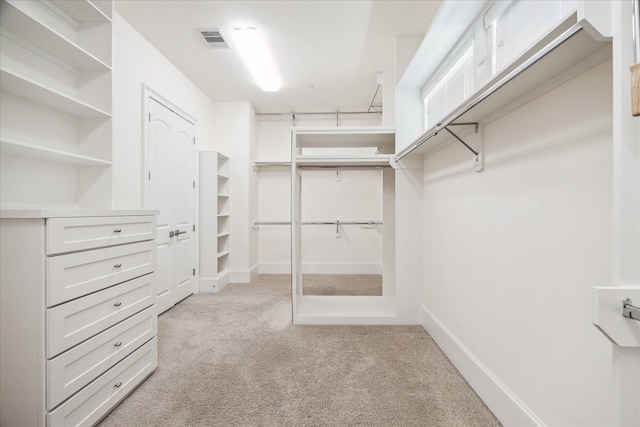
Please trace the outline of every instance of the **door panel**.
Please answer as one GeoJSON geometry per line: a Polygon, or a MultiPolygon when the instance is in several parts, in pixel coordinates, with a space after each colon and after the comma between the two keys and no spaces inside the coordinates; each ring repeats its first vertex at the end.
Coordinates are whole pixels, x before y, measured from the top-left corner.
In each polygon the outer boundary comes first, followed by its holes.
{"type": "Polygon", "coordinates": [[[166,310],[194,292],[193,270],[195,266],[195,256],[193,240],[194,184],[194,125],[185,119],[153,99],[149,97],[149,166],[150,170],[149,185],[148,208],[159,210],[157,235],[158,249],[158,299],[159,313],[166,310]]]}

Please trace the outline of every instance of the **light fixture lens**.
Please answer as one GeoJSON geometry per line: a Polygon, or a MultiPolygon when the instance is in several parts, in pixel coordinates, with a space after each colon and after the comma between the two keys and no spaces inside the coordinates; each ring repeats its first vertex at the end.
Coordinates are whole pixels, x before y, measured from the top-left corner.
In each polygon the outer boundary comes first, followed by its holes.
{"type": "Polygon", "coordinates": [[[247,66],[253,78],[263,91],[270,92],[274,92],[279,90],[281,86],[281,82],[273,59],[263,39],[255,28],[235,28],[233,34],[240,53],[247,66]]]}

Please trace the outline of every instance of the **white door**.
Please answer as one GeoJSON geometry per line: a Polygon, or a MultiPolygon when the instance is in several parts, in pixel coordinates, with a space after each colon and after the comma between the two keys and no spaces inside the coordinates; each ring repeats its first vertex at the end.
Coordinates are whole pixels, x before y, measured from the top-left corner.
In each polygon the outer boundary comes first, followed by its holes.
{"type": "Polygon", "coordinates": [[[159,313],[165,311],[194,292],[195,256],[193,240],[194,185],[194,124],[169,109],[152,98],[149,98],[148,145],[148,209],[159,210],[157,221],[157,255],[158,259],[157,278],[159,313]]]}

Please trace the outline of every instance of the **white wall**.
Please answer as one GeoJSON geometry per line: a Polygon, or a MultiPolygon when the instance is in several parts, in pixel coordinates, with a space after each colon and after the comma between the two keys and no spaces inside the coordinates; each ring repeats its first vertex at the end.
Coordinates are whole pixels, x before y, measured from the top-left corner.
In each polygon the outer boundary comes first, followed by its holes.
{"type": "Polygon", "coordinates": [[[113,207],[117,209],[143,209],[142,183],[143,147],[143,105],[142,86],[146,85],[192,117],[196,119],[196,138],[198,150],[210,150],[219,151],[231,158],[230,186],[231,190],[231,270],[239,274],[232,275],[232,280],[247,281],[251,270],[257,263],[257,237],[250,229],[250,217],[257,214],[256,194],[257,190],[257,178],[252,175],[250,153],[257,143],[257,125],[254,120],[254,111],[249,103],[215,103],[202,92],[119,15],[114,13],[114,115],[113,162],[113,207]]]}
{"type": "MultiPolygon", "coordinates": [[[[362,220],[382,220],[382,173],[378,171],[340,171],[340,181],[336,181],[336,170],[321,171],[304,171],[303,186],[302,215],[304,220],[362,220]]],[[[335,238],[335,226],[304,226],[303,231],[303,262],[304,272],[382,274],[382,230],[377,228],[371,229],[358,226],[342,226],[341,238],[335,238]]],[[[290,167],[262,167],[259,173],[259,207],[258,216],[252,219],[290,221],[290,167]]],[[[259,255],[260,271],[264,273],[290,273],[290,231],[288,226],[262,226],[259,230],[259,255]]],[[[291,120],[267,118],[259,122],[258,153],[256,161],[290,161],[291,120]]],[[[313,126],[335,127],[335,118],[300,119],[299,115],[296,119],[296,127],[313,126]]],[[[340,126],[380,125],[380,117],[348,119],[343,116],[340,120],[340,126]]]]}
{"type": "Polygon", "coordinates": [[[142,87],[146,85],[197,120],[196,127],[196,138],[199,150],[216,150],[213,122],[209,119],[214,115],[214,103],[134,29],[116,12],[113,19],[114,30],[113,51],[114,72],[113,79],[114,124],[113,151],[113,209],[138,209],[143,207],[142,184],[143,127],[145,122],[143,118],[142,87]]]}
{"type": "MultiPolygon", "coordinates": [[[[611,61],[607,61],[492,123],[483,126],[485,169],[482,173],[469,172],[471,160],[463,146],[452,145],[424,159],[423,204],[423,323],[438,333],[442,346],[471,356],[541,423],[552,426],[609,426],[611,418],[611,346],[590,322],[591,286],[610,284],[611,280],[612,213],[611,126],[611,61]]],[[[457,366],[472,383],[473,371],[463,357],[457,366]]]]}

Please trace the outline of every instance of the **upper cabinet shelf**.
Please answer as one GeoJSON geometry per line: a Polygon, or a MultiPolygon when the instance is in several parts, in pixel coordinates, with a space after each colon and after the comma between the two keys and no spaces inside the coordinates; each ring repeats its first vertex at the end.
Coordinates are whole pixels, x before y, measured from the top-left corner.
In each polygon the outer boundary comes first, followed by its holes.
{"type": "Polygon", "coordinates": [[[94,107],[86,103],[41,85],[38,83],[0,67],[0,88],[3,94],[6,94],[52,110],[66,113],[78,118],[110,118],[111,114],[103,110],[94,107]]]}
{"type": "MultiPolygon", "coordinates": [[[[102,70],[106,71],[111,70],[111,66],[71,40],[34,16],[29,15],[19,8],[13,2],[3,1],[0,5],[0,25],[4,29],[28,43],[31,47],[43,52],[79,70],[102,70]]],[[[71,11],[76,10],[70,6],[77,5],[80,11],[93,9],[95,14],[101,13],[85,1],[61,1],[56,3],[64,4],[71,11]]],[[[89,15],[83,11],[82,15],[89,15]]]]}

